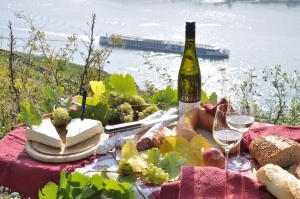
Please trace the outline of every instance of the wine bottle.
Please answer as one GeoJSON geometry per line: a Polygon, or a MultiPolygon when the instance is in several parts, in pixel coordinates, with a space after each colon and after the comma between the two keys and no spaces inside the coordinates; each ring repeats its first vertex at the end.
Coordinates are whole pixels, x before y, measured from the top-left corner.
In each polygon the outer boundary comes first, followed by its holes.
{"type": "Polygon", "coordinates": [[[186,22],[186,32],[185,45],[181,64],[178,76],[178,101],[179,101],[178,105],[179,115],[183,114],[189,110],[196,107],[200,107],[201,89],[201,77],[195,43],[195,22],[186,22]]]}

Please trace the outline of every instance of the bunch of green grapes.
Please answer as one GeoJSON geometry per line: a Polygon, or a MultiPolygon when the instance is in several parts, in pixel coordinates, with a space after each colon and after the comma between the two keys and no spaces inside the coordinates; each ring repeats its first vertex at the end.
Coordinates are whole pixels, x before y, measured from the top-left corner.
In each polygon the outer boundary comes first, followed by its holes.
{"type": "Polygon", "coordinates": [[[132,105],[140,106],[145,104],[145,100],[140,96],[138,95],[130,96],[126,96],[126,95],[115,92],[111,92],[109,98],[111,99],[109,100],[112,107],[116,107],[125,102],[126,102],[132,105]]]}
{"type": "Polygon", "coordinates": [[[69,114],[67,110],[63,108],[57,108],[53,110],[52,117],[51,116],[52,120],[52,123],[57,127],[61,127],[65,126],[69,123],[70,119],[70,118],[69,114]]]}
{"type": "Polygon", "coordinates": [[[169,174],[165,172],[164,171],[164,170],[158,167],[153,164],[148,164],[148,167],[144,169],[143,170],[142,172],[143,180],[145,183],[149,183],[157,185],[159,185],[163,183],[168,181],[169,177],[169,174]]]}
{"type": "Polygon", "coordinates": [[[140,96],[139,95],[136,95],[128,97],[128,102],[130,102],[130,104],[138,106],[140,105],[144,105],[145,104],[145,100],[140,96]]]}
{"type": "Polygon", "coordinates": [[[134,175],[134,173],[133,169],[131,165],[127,160],[123,159],[121,159],[119,163],[119,167],[118,172],[122,175],[126,175],[124,176],[130,175],[134,175]]]}
{"type": "Polygon", "coordinates": [[[146,117],[159,110],[157,106],[155,105],[151,105],[147,107],[143,110],[144,111],[138,112],[138,119],[142,119],[146,117]]]}
{"type": "Polygon", "coordinates": [[[131,105],[129,103],[125,102],[121,104],[117,107],[117,109],[120,114],[120,121],[125,122],[132,122],[134,119],[134,112],[131,105]]]}
{"type": "Polygon", "coordinates": [[[147,106],[144,99],[140,96],[139,95],[127,96],[123,94],[116,92],[110,92],[109,98],[109,102],[111,107],[112,112],[111,110],[110,120],[112,123],[125,122],[130,122],[135,120],[142,119],[146,117],[159,110],[157,106],[153,105],[147,106]]]}

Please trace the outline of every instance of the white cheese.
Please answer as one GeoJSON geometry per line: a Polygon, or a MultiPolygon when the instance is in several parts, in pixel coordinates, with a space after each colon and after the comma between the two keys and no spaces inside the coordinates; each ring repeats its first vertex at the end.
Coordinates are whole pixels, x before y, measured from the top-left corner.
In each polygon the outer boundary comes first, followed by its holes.
{"type": "Polygon", "coordinates": [[[34,126],[30,129],[27,129],[26,135],[26,139],[45,144],[54,147],[58,148],[65,147],[69,147],[79,143],[88,139],[97,134],[102,132],[103,128],[101,122],[96,120],[86,119],[82,120],[78,119],[72,119],[66,128],[67,130],[66,139],[66,143],[64,144],[61,139],[56,129],[52,123],[50,119],[44,119],[39,126],[34,126]]]}

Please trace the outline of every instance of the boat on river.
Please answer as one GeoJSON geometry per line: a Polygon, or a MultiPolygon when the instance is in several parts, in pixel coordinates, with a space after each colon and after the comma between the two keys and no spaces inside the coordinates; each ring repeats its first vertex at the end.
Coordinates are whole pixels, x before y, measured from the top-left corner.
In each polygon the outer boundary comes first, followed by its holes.
{"type": "MultiPolygon", "coordinates": [[[[137,37],[133,37],[118,35],[110,35],[108,36],[100,36],[100,45],[104,46],[108,46],[119,47],[130,49],[147,51],[162,52],[169,53],[182,54],[184,50],[184,42],[169,41],[152,39],[148,39],[137,37]]],[[[200,44],[196,44],[196,49],[198,57],[212,59],[225,59],[229,58],[229,50],[225,48],[215,47],[210,45],[200,44]]]]}

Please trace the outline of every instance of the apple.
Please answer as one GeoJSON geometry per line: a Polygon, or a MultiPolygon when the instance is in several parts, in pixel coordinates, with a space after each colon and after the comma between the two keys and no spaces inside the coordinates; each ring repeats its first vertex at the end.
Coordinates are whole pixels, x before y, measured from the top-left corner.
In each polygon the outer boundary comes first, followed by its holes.
{"type": "Polygon", "coordinates": [[[225,164],[225,157],[221,151],[216,148],[210,148],[206,150],[205,150],[203,154],[203,160],[205,165],[208,166],[216,167],[220,168],[224,168],[225,164]]]}

